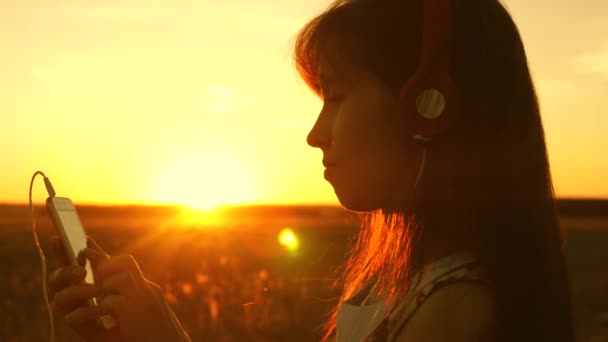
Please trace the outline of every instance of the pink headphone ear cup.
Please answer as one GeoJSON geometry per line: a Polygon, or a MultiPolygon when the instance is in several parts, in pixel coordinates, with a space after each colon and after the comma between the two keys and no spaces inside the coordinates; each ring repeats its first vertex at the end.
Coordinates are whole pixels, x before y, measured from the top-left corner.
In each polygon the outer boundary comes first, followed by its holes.
{"type": "Polygon", "coordinates": [[[419,141],[426,142],[430,141],[447,130],[457,115],[459,106],[455,91],[455,87],[450,76],[449,69],[449,62],[446,58],[438,63],[432,75],[426,75],[426,77],[419,72],[409,79],[403,87],[400,93],[400,104],[402,112],[405,118],[406,129],[411,137],[419,141]]]}

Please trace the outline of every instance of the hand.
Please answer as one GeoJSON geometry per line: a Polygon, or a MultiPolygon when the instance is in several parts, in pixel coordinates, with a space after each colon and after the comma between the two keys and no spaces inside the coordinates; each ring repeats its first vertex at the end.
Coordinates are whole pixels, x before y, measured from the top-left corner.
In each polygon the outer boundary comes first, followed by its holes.
{"type": "Polygon", "coordinates": [[[95,282],[102,293],[102,298],[99,305],[102,310],[109,312],[117,319],[121,337],[125,341],[175,341],[190,340],[173,314],[170,308],[166,303],[159,287],[146,279],[143,275],[135,259],[129,255],[124,255],[113,257],[109,256],[93,239],[89,238],[88,242],[89,248],[84,249],[82,253],[91,263],[94,271],[95,282]]]}
{"type": "MultiPolygon", "coordinates": [[[[50,274],[48,281],[48,294],[52,310],[55,318],[63,319],[73,330],[87,341],[101,342],[104,341],[120,341],[119,331],[116,327],[108,331],[96,323],[98,318],[107,313],[99,307],[92,307],[88,305],[87,300],[100,296],[101,292],[94,284],[88,284],[84,282],[86,271],[84,267],[71,265],[63,247],[62,240],[56,236],[50,240],[55,254],[58,259],[61,266],[50,274]]],[[[85,258],[80,258],[79,265],[84,265],[85,258]]]]}

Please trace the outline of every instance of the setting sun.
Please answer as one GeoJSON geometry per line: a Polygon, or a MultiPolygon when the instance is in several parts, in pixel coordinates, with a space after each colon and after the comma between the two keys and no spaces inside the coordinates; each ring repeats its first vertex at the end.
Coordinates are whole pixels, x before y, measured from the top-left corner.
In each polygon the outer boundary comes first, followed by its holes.
{"type": "Polygon", "coordinates": [[[185,206],[181,208],[181,211],[175,222],[178,226],[186,228],[219,228],[224,222],[222,208],[218,207],[210,209],[202,209],[185,206]]]}
{"type": "Polygon", "coordinates": [[[250,178],[246,170],[235,156],[220,150],[213,151],[191,151],[179,154],[175,159],[169,162],[166,170],[161,174],[159,179],[157,201],[164,203],[185,205],[194,209],[207,210],[223,205],[248,203],[255,199],[250,178]]]}
{"type": "MultiPolygon", "coordinates": [[[[0,178],[0,203],[24,203],[23,181],[36,170],[43,170],[58,185],[58,191],[80,204],[105,205],[183,205],[205,210],[224,204],[306,204],[341,205],[330,183],[322,177],[321,149],[311,147],[305,142],[324,104],[306,85],[294,65],[294,39],[301,28],[322,9],[321,1],[240,1],[154,1],[148,6],[134,0],[94,1],[4,1],[0,13],[1,32],[10,32],[0,47],[3,61],[0,65],[0,151],[0,165],[8,165],[0,178]]],[[[564,198],[608,198],[608,158],[597,158],[595,151],[608,150],[608,114],[608,30],[606,26],[607,1],[562,2],[558,7],[548,0],[536,0],[534,7],[525,1],[506,0],[521,30],[539,102],[556,197],[564,198]],[[547,26],[552,28],[551,39],[547,39],[547,26]]]]}

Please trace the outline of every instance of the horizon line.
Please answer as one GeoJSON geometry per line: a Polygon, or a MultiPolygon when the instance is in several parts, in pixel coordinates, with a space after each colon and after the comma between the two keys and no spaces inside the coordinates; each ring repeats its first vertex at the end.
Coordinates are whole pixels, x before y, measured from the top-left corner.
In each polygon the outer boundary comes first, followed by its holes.
{"type": "MultiPolygon", "coordinates": [[[[311,207],[317,206],[334,207],[341,207],[341,205],[328,202],[300,202],[287,203],[275,202],[244,202],[242,203],[238,203],[218,204],[217,206],[213,206],[214,208],[229,207],[253,207],[257,206],[261,207],[268,206],[288,206],[311,207]]],[[[75,206],[104,207],[178,207],[194,207],[190,205],[177,203],[136,202],[114,203],[77,202],[75,206]]],[[[555,201],[608,201],[608,197],[556,197],[555,201]]],[[[0,201],[0,206],[30,206],[27,201],[20,202],[6,201],[7,202],[0,201]]],[[[33,203],[34,206],[45,204],[41,202],[33,203]]]]}

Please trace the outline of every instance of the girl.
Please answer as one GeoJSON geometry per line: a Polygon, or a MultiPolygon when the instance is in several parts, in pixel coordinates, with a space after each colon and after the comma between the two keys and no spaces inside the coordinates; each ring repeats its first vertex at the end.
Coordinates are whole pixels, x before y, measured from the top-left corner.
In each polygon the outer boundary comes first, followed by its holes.
{"type": "MultiPolygon", "coordinates": [[[[362,225],[358,241],[347,262],[343,279],[344,293],[325,325],[324,341],[574,341],[569,286],[563,248],[538,103],[520,35],[507,10],[496,0],[379,0],[338,0],[303,27],[295,39],[295,66],[306,83],[323,101],[322,109],[307,139],[309,145],[322,150],[326,177],[344,208],[361,213],[362,225]],[[435,36],[436,42],[442,27],[447,28],[439,52],[427,54],[435,36]],[[437,77],[439,87],[419,88],[420,75],[437,77]]],[[[97,265],[103,294],[112,293],[101,305],[119,320],[120,336],[123,340],[176,340],[189,339],[153,284],[146,280],[131,257],[110,257],[93,242],[83,254],[97,265]]],[[[77,331],[90,338],[102,336],[90,323],[100,312],[74,304],[100,294],[94,286],[70,285],[84,276],[70,277],[66,266],[56,271],[49,280],[57,309],[77,331]]]]}

